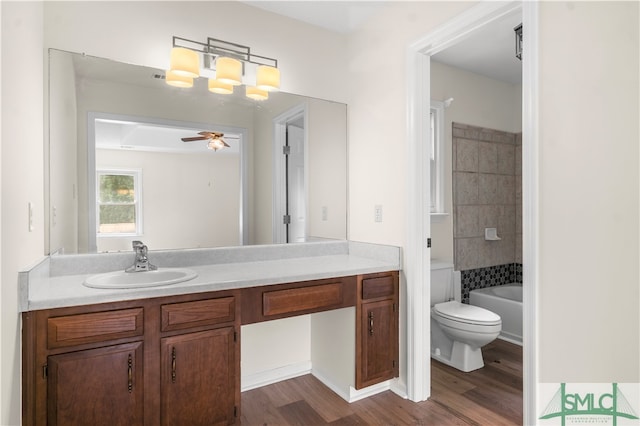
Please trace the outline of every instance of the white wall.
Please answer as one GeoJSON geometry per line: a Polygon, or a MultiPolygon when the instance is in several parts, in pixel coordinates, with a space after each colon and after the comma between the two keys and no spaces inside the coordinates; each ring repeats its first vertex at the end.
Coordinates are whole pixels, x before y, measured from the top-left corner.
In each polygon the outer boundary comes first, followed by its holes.
{"type": "Polygon", "coordinates": [[[43,211],[43,71],[42,29],[43,15],[42,4],[33,2],[1,2],[1,46],[2,60],[1,83],[2,121],[1,138],[1,184],[1,271],[0,308],[1,312],[0,389],[0,425],[20,425],[21,409],[20,329],[18,307],[17,272],[42,257],[44,252],[43,211]],[[28,202],[34,203],[33,231],[29,232],[28,215],[28,202]]]}
{"type": "MultiPolygon", "coordinates": [[[[346,103],[347,84],[344,78],[344,67],[326,68],[325,63],[346,64],[346,36],[333,33],[235,2],[99,2],[44,2],[44,31],[45,49],[49,47],[158,68],[167,68],[173,35],[203,41],[209,36],[249,45],[253,52],[277,58],[282,77],[281,91],[346,103]]],[[[271,346],[273,358],[291,359],[288,353],[299,354],[309,350],[301,333],[292,332],[290,342],[298,349],[292,350],[284,346],[271,346]]],[[[265,354],[249,352],[242,361],[248,365],[265,354]]],[[[304,329],[304,319],[298,319],[299,323],[293,329],[304,329]]],[[[42,120],[41,113],[38,122],[42,120]]]]}
{"type": "MultiPolygon", "coordinates": [[[[18,270],[39,258],[44,251],[42,207],[43,38],[45,45],[164,68],[172,34],[201,38],[211,35],[247,43],[257,50],[282,59],[283,90],[349,103],[350,229],[351,239],[403,245],[405,233],[406,101],[405,46],[468,7],[470,3],[402,3],[389,6],[365,28],[349,38],[349,81],[342,80],[344,69],[323,67],[346,60],[345,37],[255,12],[248,15],[246,5],[219,3],[109,3],[89,2],[45,3],[43,16],[42,4],[2,2],[2,182],[1,273],[2,340],[0,390],[0,424],[19,424],[20,414],[20,371],[16,281],[18,270]],[[25,210],[28,201],[36,201],[35,232],[28,233],[25,210]],[[384,223],[373,223],[373,205],[384,205],[384,223]],[[212,16],[216,14],[216,34],[210,34],[212,16]],[[381,75],[394,84],[380,88],[381,75]],[[389,22],[400,23],[389,30],[389,22]]],[[[600,381],[639,382],[638,253],[639,228],[638,147],[638,3],[541,3],[540,144],[540,239],[539,368],[541,381],[600,381]]]]}
{"type": "Polygon", "coordinates": [[[239,155],[222,151],[190,154],[96,149],[96,169],[140,169],[141,173],[143,233],[139,237],[97,237],[98,252],[109,251],[131,251],[131,241],[142,239],[146,245],[154,250],[230,246],[241,244],[239,237],[240,173],[239,155]]]}
{"type": "Polygon", "coordinates": [[[45,172],[49,177],[49,184],[48,189],[51,196],[45,198],[45,211],[52,211],[49,223],[49,232],[44,231],[45,247],[50,247],[53,252],[62,249],[68,253],[76,253],[78,244],[78,225],[77,146],[77,132],[75,72],[70,57],[55,56],[49,63],[50,72],[61,77],[49,86],[50,97],[61,101],[50,105],[49,112],[49,131],[50,139],[59,141],[54,148],[48,151],[49,164],[45,164],[45,172]],[[51,164],[55,165],[52,169],[51,164]]]}
{"type": "MultiPolygon", "coordinates": [[[[406,248],[407,197],[407,178],[409,163],[407,148],[407,49],[410,44],[470,7],[474,3],[458,2],[400,2],[389,4],[369,20],[363,28],[352,35],[349,40],[349,155],[349,240],[396,245],[406,248]],[[374,205],[381,205],[383,209],[383,222],[374,222],[374,205]]],[[[402,273],[400,285],[400,358],[399,365],[401,382],[407,385],[407,348],[413,344],[407,340],[407,316],[412,312],[406,308],[413,301],[407,302],[407,288],[413,283],[407,283],[402,273]]]]}
{"type": "MultiPolygon", "coordinates": [[[[217,96],[203,96],[197,92],[185,92],[177,88],[170,87],[159,81],[166,90],[159,90],[153,87],[125,84],[83,78],[78,84],[77,115],[78,164],[77,165],[78,217],[79,253],[87,252],[88,233],[87,212],[87,121],[89,112],[98,112],[172,120],[242,128],[252,128],[253,114],[251,110],[234,104],[225,105],[217,96]]],[[[51,171],[72,168],[63,158],[56,157],[57,162],[51,165],[51,171]]],[[[229,231],[234,230],[238,236],[238,209],[233,216],[229,216],[231,223],[229,231]]],[[[174,174],[175,168],[169,167],[164,170],[165,178],[172,176],[177,180],[184,178],[174,174]]],[[[239,172],[234,172],[233,178],[229,182],[239,192],[239,172]]],[[[165,234],[166,238],[159,241],[162,247],[169,248],[169,236],[165,234]]],[[[161,248],[151,243],[151,239],[146,237],[149,241],[144,241],[153,250],[161,248]]],[[[52,152],[59,148],[60,141],[52,142],[52,152]]],[[[238,245],[241,241],[236,237],[231,245],[238,245]]],[[[117,246],[104,246],[105,249],[113,249],[117,246]]],[[[177,245],[173,248],[198,246],[190,246],[177,245]]],[[[175,243],[184,242],[184,239],[178,239],[175,243]]],[[[228,237],[224,237],[224,242],[229,242],[228,237]]],[[[218,242],[214,246],[225,245],[218,242]]],[[[124,250],[130,249],[129,243],[124,250]]],[[[57,202],[52,198],[52,205],[57,202]]],[[[233,207],[239,207],[237,202],[233,207]]]]}
{"type": "Polygon", "coordinates": [[[540,147],[539,207],[540,211],[539,316],[539,356],[540,382],[640,382],[640,319],[638,314],[640,297],[639,252],[639,128],[639,2],[592,2],[561,3],[541,2],[540,7],[540,147]]]}
{"type": "Polygon", "coordinates": [[[341,104],[323,102],[316,99],[311,99],[308,104],[309,110],[309,121],[306,125],[308,134],[308,173],[309,179],[308,190],[312,197],[308,197],[308,228],[310,237],[345,239],[347,234],[347,169],[347,112],[345,106],[341,104]],[[323,207],[327,212],[326,221],[322,215],[323,207]]]}
{"type": "Polygon", "coordinates": [[[324,67],[326,63],[339,64],[346,61],[345,36],[334,33],[233,1],[187,2],[175,1],[135,2],[88,1],[84,2],[45,2],[45,46],[117,60],[122,62],[143,65],[163,69],[168,68],[173,35],[199,41],[211,37],[218,38],[250,46],[253,53],[277,58],[282,77],[281,91],[344,102],[347,95],[342,67],[324,67]]]}
{"type": "Polygon", "coordinates": [[[453,261],[453,225],[454,221],[452,203],[452,123],[454,122],[515,133],[520,132],[522,127],[522,86],[499,81],[431,60],[431,99],[441,101],[453,97],[454,101],[445,110],[445,138],[444,181],[445,205],[448,216],[431,220],[431,233],[432,243],[431,258],[443,260],[453,261]]]}
{"type": "Polygon", "coordinates": [[[389,4],[367,22],[365,26],[350,37],[349,86],[349,225],[350,239],[355,240],[404,246],[406,230],[407,116],[406,49],[408,45],[472,5],[464,2],[401,2],[394,4],[389,4]],[[374,222],[374,205],[383,205],[383,223],[374,222]]]}
{"type": "Polygon", "coordinates": [[[296,372],[298,368],[309,368],[311,357],[311,322],[310,315],[301,316],[264,322],[242,326],[241,339],[241,372],[243,389],[249,387],[258,380],[265,377],[277,377],[278,373],[273,371],[280,369],[296,372]]]}
{"type": "MultiPolygon", "coordinates": [[[[638,140],[638,3],[583,2],[573,3],[542,2],[540,21],[540,177],[539,227],[540,245],[538,321],[540,344],[537,349],[540,376],[529,380],[558,381],[640,382],[639,374],[638,261],[638,140]]],[[[406,205],[406,126],[406,47],[470,4],[463,3],[404,3],[390,5],[350,39],[349,153],[350,163],[350,239],[404,245],[406,205]],[[376,203],[384,206],[384,222],[373,222],[373,207],[376,203]],[[402,23],[389,31],[388,22],[402,23]],[[381,78],[393,84],[381,87],[381,78]]]]}

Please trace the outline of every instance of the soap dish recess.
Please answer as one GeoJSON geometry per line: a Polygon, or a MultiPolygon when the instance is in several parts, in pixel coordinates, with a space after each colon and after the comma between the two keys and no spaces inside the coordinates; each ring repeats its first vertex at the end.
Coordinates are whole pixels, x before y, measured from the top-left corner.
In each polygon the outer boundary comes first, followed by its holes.
{"type": "Polygon", "coordinates": [[[501,238],[497,236],[497,228],[485,228],[485,240],[490,241],[494,241],[501,240],[501,238]]]}

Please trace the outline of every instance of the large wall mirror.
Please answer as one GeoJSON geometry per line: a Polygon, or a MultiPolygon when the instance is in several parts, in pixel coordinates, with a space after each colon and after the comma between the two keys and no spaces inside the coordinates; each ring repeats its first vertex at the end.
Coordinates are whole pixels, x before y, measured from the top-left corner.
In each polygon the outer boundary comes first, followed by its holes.
{"type": "Polygon", "coordinates": [[[48,168],[45,196],[47,252],[64,254],[129,251],[133,240],[143,240],[152,250],[233,246],[248,244],[266,244],[347,238],[347,177],[346,104],[272,91],[267,101],[256,101],[246,97],[242,85],[231,96],[208,92],[206,78],[198,78],[190,89],[168,86],[164,80],[165,71],[52,49],[49,53],[49,140],[45,150],[48,168]],[[228,147],[218,150],[209,149],[207,140],[184,142],[182,138],[195,137],[206,131],[223,133],[228,147]]]}

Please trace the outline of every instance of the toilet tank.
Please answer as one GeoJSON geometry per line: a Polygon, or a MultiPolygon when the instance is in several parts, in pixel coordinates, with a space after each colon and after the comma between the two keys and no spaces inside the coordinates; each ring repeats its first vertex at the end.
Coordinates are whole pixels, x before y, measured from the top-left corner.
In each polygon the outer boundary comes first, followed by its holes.
{"type": "Polygon", "coordinates": [[[430,293],[431,297],[431,306],[450,300],[453,296],[454,286],[454,267],[452,263],[443,261],[431,260],[431,281],[430,283],[431,289],[430,293]]]}

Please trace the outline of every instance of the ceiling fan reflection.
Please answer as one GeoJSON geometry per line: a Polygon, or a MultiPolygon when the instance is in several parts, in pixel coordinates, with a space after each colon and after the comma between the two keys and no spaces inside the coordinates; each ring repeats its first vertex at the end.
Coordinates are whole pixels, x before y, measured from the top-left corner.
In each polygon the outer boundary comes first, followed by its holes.
{"type": "Polygon", "coordinates": [[[201,136],[180,138],[184,142],[191,142],[195,141],[208,140],[207,147],[215,151],[226,147],[230,147],[223,138],[224,134],[219,132],[202,131],[202,132],[197,133],[201,136]]]}

